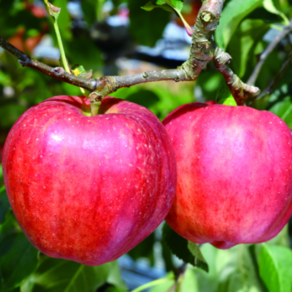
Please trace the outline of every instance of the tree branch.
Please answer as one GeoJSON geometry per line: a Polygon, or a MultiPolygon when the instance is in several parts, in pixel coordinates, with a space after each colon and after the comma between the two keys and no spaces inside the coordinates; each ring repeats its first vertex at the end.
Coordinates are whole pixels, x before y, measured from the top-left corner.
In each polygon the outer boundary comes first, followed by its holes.
{"type": "Polygon", "coordinates": [[[292,30],[292,20],[289,25],[285,27],[283,31],[272,41],[261,55],[260,57],[260,61],[257,64],[254,70],[247,83],[250,85],[254,85],[260,71],[264,63],[269,55],[283,38],[285,38],[292,30]]]}
{"type": "Polygon", "coordinates": [[[29,67],[34,69],[46,75],[50,76],[54,78],[85,89],[91,91],[95,89],[97,85],[97,81],[93,79],[87,79],[81,78],[65,72],[64,68],[59,67],[53,68],[45,64],[31,58],[22,52],[5,40],[0,36],[0,46],[13,55],[18,58],[19,63],[24,67],[29,67]]]}
{"type": "Polygon", "coordinates": [[[167,80],[172,80],[176,82],[183,81],[192,81],[196,80],[202,70],[206,67],[207,63],[213,59],[214,51],[214,47],[212,39],[212,34],[218,25],[223,6],[225,0],[209,0],[204,1],[198,14],[198,17],[194,29],[189,59],[176,69],[158,71],[144,72],[143,73],[130,76],[123,76],[105,77],[100,79],[99,92],[101,96],[105,96],[123,87],[129,87],[137,84],[156,81],[167,80]]]}
{"type": "Polygon", "coordinates": [[[204,0],[200,9],[194,29],[189,59],[176,69],[146,72],[130,76],[109,76],[97,79],[87,79],[79,78],[73,75],[66,73],[63,68],[53,68],[48,66],[29,57],[17,49],[0,37],[0,46],[18,58],[22,66],[30,67],[59,80],[81,87],[90,91],[91,93],[89,96],[92,103],[99,102],[107,95],[123,87],[129,87],[141,83],[151,82],[165,80],[172,80],[176,82],[183,81],[192,81],[196,80],[200,73],[206,66],[209,61],[214,60],[216,67],[224,76],[231,92],[240,105],[250,94],[254,94],[260,91],[256,88],[247,86],[227,67],[223,57],[230,56],[216,49],[216,45],[212,39],[212,34],[218,26],[223,6],[225,0],[204,0]]]}
{"type": "Polygon", "coordinates": [[[288,59],[286,60],[281,69],[275,77],[270,83],[266,89],[265,87],[265,91],[264,89],[261,94],[250,99],[248,102],[249,105],[256,100],[261,98],[268,94],[271,94],[273,90],[273,89],[277,83],[281,78],[282,76],[288,68],[289,66],[292,62],[292,53],[290,53],[290,55],[288,59]]]}
{"type": "Polygon", "coordinates": [[[231,69],[227,67],[227,64],[232,60],[231,56],[227,53],[226,53],[219,48],[216,48],[214,60],[214,64],[217,70],[222,73],[230,90],[231,93],[235,99],[238,105],[243,105],[245,100],[250,97],[250,96],[259,94],[260,90],[256,87],[248,85],[242,82],[237,75],[233,73],[231,69]]]}

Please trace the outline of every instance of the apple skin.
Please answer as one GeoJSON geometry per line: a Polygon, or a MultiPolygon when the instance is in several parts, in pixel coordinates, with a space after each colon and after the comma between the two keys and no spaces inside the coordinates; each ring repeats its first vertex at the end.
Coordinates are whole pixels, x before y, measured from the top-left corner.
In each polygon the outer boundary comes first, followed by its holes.
{"type": "Polygon", "coordinates": [[[241,106],[235,107],[231,106],[196,103],[181,106],[166,117],[163,123],[172,141],[175,150],[177,162],[177,191],[174,203],[166,219],[167,223],[179,234],[190,241],[198,243],[210,243],[217,248],[226,249],[241,243],[258,243],[266,241],[277,235],[287,222],[292,213],[292,138],[290,129],[282,120],[270,112],[260,111],[247,107],[241,106]]]}
{"type": "Polygon", "coordinates": [[[161,122],[148,109],[133,103],[110,97],[104,98],[97,116],[91,117],[84,115],[81,110],[89,110],[89,103],[79,97],[65,96],[58,96],[49,99],[30,109],[21,116],[10,131],[4,147],[3,164],[4,180],[10,204],[20,226],[32,244],[43,253],[51,257],[68,259],[87,265],[99,265],[116,259],[134,247],[151,233],[164,219],[173,203],[176,187],[176,164],[174,151],[169,138],[161,122]]]}

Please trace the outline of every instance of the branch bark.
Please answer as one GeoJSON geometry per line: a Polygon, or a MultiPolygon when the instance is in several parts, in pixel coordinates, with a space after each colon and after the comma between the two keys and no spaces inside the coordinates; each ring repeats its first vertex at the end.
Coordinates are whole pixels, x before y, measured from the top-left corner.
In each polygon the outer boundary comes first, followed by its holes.
{"type": "Polygon", "coordinates": [[[260,91],[256,88],[247,86],[228,68],[224,59],[228,55],[223,52],[218,50],[212,38],[212,34],[216,29],[218,25],[223,6],[225,0],[204,0],[200,9],[194,29],[189,59],[176,69],[158,71],[142,72],[144,73],[128,76],[109,76],[96,79],[83,79],[67,73],[60,67],[54,68],[50,67],[31,58],[17,49],[0,37],[0,46],[18,58],[19,62],[23,66],[32,68],[59,80],[81,87],[91,92],[89,96],[92,104],[100,102],[105,96],[116,91],[118,89],[124,87],[129,87],[137,84],[165,80],[172,80],[176,82],[183,81],[192,81],[196,80],[200,73],[206,66],[208,62],[214,60],[216,67],[223,75],[233,95],[240,105],[250,94],[255,94],[260,91]]]}
{"type": "Polygon", "coordinates": [[[100,87],[99,88],[99,92],[103,97],[123,87],[129,87],[140,83],[144,83],[165,80],[171,80],[176,82],[183,81],[192,81],[196,80],[202,70],[206,67],[207,63],[213,59],[214,55],[214,43],[212,40],[212,34],[218,25],[223,6],[225,0],[208,0],[203,2],[200,11],[199,11],[192,38],[192,42],[189,59],[176,69],[157,71],[151,71],[129,76],[122,76],[104,77],[99,80],[100,87]]]}
{"type": "Polygon", "coordinates": [[[215,66],[218,71],[222,73],[225,79],[231,93],[235,99],[238,105],[243,105],[245,100],[247,100],[250,96],[254,96],[258,94],[260,92],[259,88],[245,84],[240,79],[231,69],[227,67],[227,64],[232,60],[231,56],[227,53],[223,52],[221,49],[217,48],[215,52],[214,63],[215,66]]]}
{"type": "Polygon", "coordinates": [[[97,81],[94,79],[84,79],[65,72],[64,68],[59,67],[53,68],[45,64],[31,58],[22,52],[5,40],[0,36],[0,46],[17,58],[20,64],[24,67],[29,67],[34,69],[46,75],[50,76],[54,78],[85,89],[91,92],[96,89],[97,85],[97,81]]]}

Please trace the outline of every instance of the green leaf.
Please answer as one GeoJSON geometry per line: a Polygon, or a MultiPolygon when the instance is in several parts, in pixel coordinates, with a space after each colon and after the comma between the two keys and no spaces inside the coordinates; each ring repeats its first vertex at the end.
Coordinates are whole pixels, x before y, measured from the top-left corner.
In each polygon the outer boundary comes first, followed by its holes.
{"type": "MultiPolygon", "coordinates": [[[[115,282],[110,278],[111,270],[116,268],[116,263],[114,262],[98,266],[87,266],[79,264],[75,262],[59,259],[55,259],[44,256],[39,267],[32,277],[34,283],[32,292],[72,292],[78,291],[95,292],[97,288],[106,283],[108,279],[112,282],[115,282]]],[[[119,288],[124,289],[124,286],[119,288]]]]}
{"type": "Polygon", "coordinates": [[[206,271],[207,273],[209,270],[208,265],[206,261],[201,252],[199,244],[188,241],[188,248],[192,254],[195,258],[195,266],[196,266],[206,271]]]}
{"type": "Polygon", "coordinates": [[[237,104],[228,87],[225,82],[219,89],[217,93],[216,102],[217,104],[221,104],[229,106],[237,106],[237,104]]]}
{"type": "Polygon", "coordinates": [[[172,10],[169,6],[165,5],[157,5],[153,4],[150,0],[149,2],[145,4],[145,5],[141,7],[142,9],[149,12],[156,8],[163,8],[169,11],[173,11],[172,10]]]}
{"type": "Polygon", "coordinates": [[[127,253],[133,258],[131,259],[137,260],[137,259],[142,257],[150,259],[149,260],[151,265],[154,265],[154,252],[155,236],[153,232],[152,234],[151,234],[139,244],[127,253]]]}
{"type": "Polygon", "coordinates": [[[282,18],[285,25],[289,25],[289,21],[285,14],[280,11],[277,7],[277,6],[280,7],[279,0],[263,0],[263,5],[265,9],[271,13],[278,15],[282,18]]]}
{"type": "Polygon", "coordinates": [[[237,27],[244,17],[248,15],[251,12],[262,4],[262,0],[246,0],[242,1],[234,0],[230,0],[227,4],[223,11],[221,15],[220,23],[216,30],[215,35],[215,39],[219,47],[225,50],[231,38],[237,27]]]}
{"type": "MultiPolygon", "coordinates": [[[[153,281],[142,286],[143,288],[144,286],[146,290],[146,286],[150,287],[154,287],[148,291],[151,292],[163,292],[170,291],[169,289],[174,285],[175,281],[175,276],[173,272],[169,272],[164,278],[161,278],[153,281]]],[[[141,290],[144,291],[144,290],[145,289],[141,290]]]]}
{"type": "Polygon", "coordinates": [[[256,60],[255,55],[255,51],[257,44],[261,41],[263,37],[269,29],[270,25],[263,20],[259,19],[244,19],[232,37],[228,46],[228,51],[232,58],[232,66],[239,77],[243,77],[246,72],[246,68],[253,68],[256,60]]]}
{"type": "Polygon", "coordinates": [[[186,239],[182,237],[178,234],[166,223],[165,223],[162,230],[163,234],[162,237],[165,242],[172,252],[174,254],[179,258],[181,259],[186,263],[192,264],[192,265],[205,270],[207,273],[208,271],[208,266],[204,259],[202,255],[199,255],[199,253],[194,245],[195,244],[189,243],[186,239]],[[199,259],[196,257],[200,257],[199,259]],[[190,250],[191,248],[192,252],[190,250]]]}
{"type": "Polygon", "coordinates": [[[172,252],[175,255],[186,263],[189,263],[194,265],[195,259],[195,258],[192,254],[188,248],[188,241],[175,232],[165,221],[162,231],[163,233],[162,237],[165,242],[172,252]]]}
{"type": "Polygon", "coordinates": [[[138,104],[148,108],[150,110],[155,107],[155,106],[159,101],[159,97],[153,92],[149,90],[145,90],[141,89],[143,90],[139,90],[136,92],[131,94],[126,98],[127,100],[138,104]]]}
{"type": "Polygon", "coordinates": [[[0,259],[7,254],[12,247],[15,241],[15,237],[20,231],[20,229],[13,214],[11,210],[6,214],[4,223],[0,226],[0,259]]]}
{"type": "Polygon", "coordinates": [[[82,7],[82,11],[84,12],[84,18],[87,23],[89,27],[97,20],[97,11],[99,3],[99,1],[95,0],[81,0],[80,3],[82,7]]]}
{"type": "Polygon", "coordinates": [[[278,235],[266,242],[266,244],[273,245],[277,245],[290,248],[289,232],[288,225],[287,223],[286,225],[278,234],[278,235]]]}
{"type": "Polygon", "coordinates": [[[167,10],[172,11],[172,10],[181,12],[182,9],[184,5],[183,0],[151,0],[143,6],[141,8],[145,10],[146,11],[151,11],[155,8],[159,8],[157,7],[163,8],[167,10]]]}
{"type": "Polygon", "coordinates": [[[140,1],[134,0],[128,0],[129,10],[131,11],[130,16],[130,31],[133,37],[139,44],[149,46],[154,46],[157,40],[161,39],[165,26],[169,22],[170,18],[170,13],[162,9],[154,9],[151,13],[151,15],[147,12],[145,10],[141,9],[141,5],[140,1]]]}
{"type": "Polygon", "coordinates": [[[28,277],[36,268],[38,264],[38,257],[39,251],[30,243],[22,232],[17,228],[17,223],[11,211],[5,219],[5,222],[2,226],[0,230],[0,271],[2,278],[2,282],[0,287],[0,291],[4,292],[14,288],[18,287],[24,279],[28,277]]]}
{"type": "Polygon", "coordinates": [[[184,5],[184,1],[182,0],[172,0],[168,1],[165,2],[171,2],[171,3],[177,10],[181,12],[184,5]]]}
{"type": "Polygon", "coordinates": [[[273,246],[264,244],[260,252],[259,261],[259,265],[260,275],[270,292],[291,292],[292,288],[292,251],[288,248],[280,246],[273,246]]]}
{"type": "Polygon", "coordinates": [[[262,291],[261,287],[254,264],[249,246],[245,244],[240,244],[228,250],[221,251],[217,254],[222,258],[217,257],[217,262],[224,258],[225,262],[219,270],[218,268],[219,273],[218,277],[219,283],[216,292],[224,292],[245,291],[260,292],[262,291]]]}
{"type": "Polygon", "coordinates": [[[106,292],[128,292],[125,290],[121,289],[117,287],[112,287],[114,286],[110,287],[109,287],[105,290],[103,291],[106,292]]]}
{"type": "Polygon", "coordinates": [[[92,75],[92,70],[86,71],[84,67],[81,65],[76,65],[71,68],[71,71],[75,74],[73,75],[78,76],[85,79],[90,79],[92,75]]]}
{"type": "Polygon", "coordinates": [[[54,20],[58,20],[61,10],[62,9],[53,5],[49,2],[47,1],[49,0],[46,0],[44,1],[47,6],[47,8],[49,12],[49,13],[53,18],[54,20]]]}
{"type": "Polygon", "coordinates": [[[120,269],[120,268],[117,261],[113,261],[113,262],[107,264],[109,267],[109,273],[106,282],[115,286],[115,288],[117,288],[125,290],[127,289],[127,287],[121,276],[120,269]]]}
{"type": "Polygon", "coordinates": [[[280,100],[273,105],[269,110],[270,111],[275,114],[279,117],[292,129],[292,103],[291,98],[289,95],[282,99],[284,100],[280,100]]]}
{"type": "MultiPolygon", "coordinates": [[[[58,17],[58,24],[62,37],[64,43],[64,47],[66,43],[66,40],[68,40],[72,39],[71,25],[71,21],[69,13],[67,9],[67,1],[65,0],[54,0],[54,5],[60,8],[62,11],[58,17]]],[[[65,48],[66,52],[70,50],[67,47],[65,48]]]]}
{"type": "Polygon", "coordinates": [[[185,271],[183,280],[182,285],[181,292],[198,292],[201,290],[199,290],[196,276],[194,274],[194,268],[190,265],[188,265],[186,271],[185,271]]]}
{"type": "Polygon", "coordinates": [[[10,208],[10,205],[7,196],[5,186],[4,186],[0,188],[0,224],[2,224],[4,222],[5,216],[7,212],[10,208]]]}

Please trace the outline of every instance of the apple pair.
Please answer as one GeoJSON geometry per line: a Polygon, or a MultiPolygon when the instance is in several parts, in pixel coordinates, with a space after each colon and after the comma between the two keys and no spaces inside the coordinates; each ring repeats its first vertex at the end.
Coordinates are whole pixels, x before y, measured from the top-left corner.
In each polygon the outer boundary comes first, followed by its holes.
{"type": "Polygon", "coordinates": [[[13,127],[5,143],[3,164],[5,185],[11,206],[22,229],[30,241],[41,251],[49,256],[69,259],[88,265],[97,265],[114,260],[131,249],[152,232],[165,218],[172,228],[185,238],[198,243],[209,242],[218,248],[227,248],[239,243],[262,242],[276,235],[288,220],[292,211],[292,139],[289,128],[278,118],[269,112],[262,112],[246,107],[233,107],[195,103],[182,106],[170,114],[164,121],[165,128],[149,110],[133,103],[109,97],[103,99],[98,116],[88,117],[89,103],[80,97],[61,96],[51,98],[32,108],[22,115],[13,127]]]}

